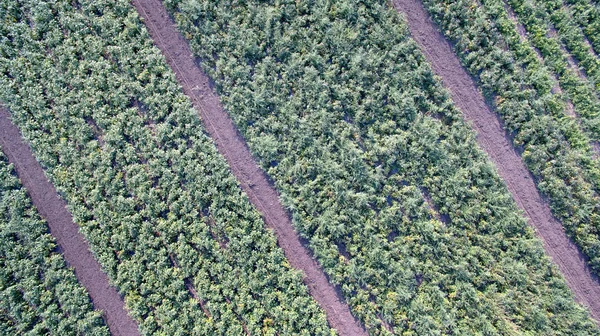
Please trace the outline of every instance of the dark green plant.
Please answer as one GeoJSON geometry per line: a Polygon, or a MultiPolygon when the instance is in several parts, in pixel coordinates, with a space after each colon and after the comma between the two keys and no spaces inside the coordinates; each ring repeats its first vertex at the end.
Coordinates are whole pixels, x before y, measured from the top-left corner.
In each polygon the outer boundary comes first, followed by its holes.
{"type": "Polygon", "coordinates": [[[53,237],[49,234],[47,224],[37,212],[4,155],[0,151],[0,334],[5,335],[89,335],[106,336],[111,335],[105,325],[100,312],[94,311],[86,290],[79,284],[72,270],[67,267],[61,255],[56,252],[56,244],[53,237]]]}
{"type": "Polygon", "coordinates": [[[203,132],[199,117],[179,88],[172,73],[128,1],[36,1],[0,1],[0,98],[10,109],[13,118],[59,192],[68,203],[68,207],[110,280],[124,297],[127,308],[138,322],[142,334],[186,335],[331,335],[325,315],[310,296],[298,271],[291,269],[272,232],[266,229],[260,215],[251,205],[212,142],[203,132]]]}
{"type": "Polygon", "coordinates": [[[598,330],[573,302],[563,281],[543,254],[543,250],[483,152],[478,148],[473,131],[466,125],[408,34],[404,21],[383,1],[221,1],[167,0],[166,5],[215,84],[225,106],[265,170],[272,177],[292,215],[296,228],[307,240],[331,281],[340,286],[355,315],[361,319],[371,334],[435,335],[440,334],[581,333],[596,334],[598,330]]]}

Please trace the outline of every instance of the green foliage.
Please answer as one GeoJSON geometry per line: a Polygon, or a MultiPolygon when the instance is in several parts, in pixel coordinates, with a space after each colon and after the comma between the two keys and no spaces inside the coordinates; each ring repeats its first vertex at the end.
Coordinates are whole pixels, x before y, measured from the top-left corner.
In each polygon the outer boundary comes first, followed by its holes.
{"type": "Polygon", "coordinates": [[[596,96],[600,90],[600,60],[594,51],[592,43],[589,38],[585,35],[585,30],[576,18],[577,12],[564,5],[562,1],[544,1],[536,4],[546,11],[542,16],[551,21],[556,28],[559,37],[562,42],[578,62],[578,66],[584,69],[588,78],[596,92],[596,96]]]}
{"type": "Polygon", "coordinates": [[[124,297],[128,309],[145,335],[239,335],[247,332],[253,335],[331,335],[324,313],[310,296],[299,273],[290,267],[271,232],[265,229],[263,221],[242,192],[225,162],[209,138],[203,134],[199,118],[178,86],[162,55],[154,46],[129,1],[19,1],[0,1],[0,59],[0,97],[10,108],[12,115],[68,207],[110,280],[124,297]]]}
{"type": "Polygon", "coordinates": [[[598,6],[596,1],[584,0],[565,0],[565,3],[569,5],[569,8],[572,12],[573,18],[581,28],[587,39],[591,43],[597,55],[600,51],[600,9],[598,6]]]}
{"type": "MultiPolygon", "coordinates": [[[[549,199],[553,213],[560,220],[569,234],[589,258],[589,264],[596,273],[600,272],[600,200],[598,193],[600,186],[599,161],[593,158],[589,128],[584,133],[575,120],[565,114],[560,95],[553,93],[547,84],[552,75],[537,59],[531,44],[520,41],[514,24],[510,24],[503,4],[499,1],[484,1],[484,6],[477,6],[476,2],[471,0],[451,1],[432,0],[425,2],[434,18],[443,28],[444,34],[455,42],[456,51],[472,75],[476,76],[487,94],[493,98],[497,111],[504,121],[506,129],[514,135],[514,145],[522,150],[522,156],[526,165],[535,178],[539,190],[549,199]]],[[[540,27],[535,39],[556,45],[556,40],[547,38],[540,27]]],[[[597,107],[588,106],[588,112],[598,115],[597,107]]],[[[555,60],[559,65],[563,56],[559,52],[555,60]]],[[[532,27],[540,21],[532,18],[529,23],[532,27]]],[[[567,87],[576,90],[575,83],[567,83],[567,87]]],[[[580,94],[587,95],[584,89],[580,94]]],[[[546,51],[551,54],[552,47],[546,51]]]]}
{"type": "MultiPolygon", "coordinates": [[[[600,140],[600,104],[597,97],[600,87],[600,60],[589,50],[579,29],[571,20],[569,12],[562,5],[562,1],[532,1],[510,0],[509,2],[515,10],[517,16],[529,33],[528,37],[531,42],[539,51],[543,57],[545,65],[555,73],[559,80],[560,86],[566,92],[566,96],[572,101],[576,111],[581,117],[582,126],[592,140],[596,141],[600,140]],[[575,69],[570,68],[568,58],[570,54],[563,50],[561,43],[564,43],[586,71],[587,77],[581,78],[575,69]],[[557,36],[552,36],[551,24],[555,26],[557,36]]],[[[503,2],[498,0],[496,6],[500,6],[503,2]]],[[[497,0],[486,1],[492,3],[497,0]]]]}
{"type": "Polygon", "coordinates": [[[77,280],[72,270],[67,268],[61,255],[55,252],[56,245],[53,238],[48,232],[48,226],[39,216],[3,154],[0,151],[0,335],[106,335],[110,334],[102,319],[100,312],[94,311],[87,293],[77,280]]]}
{"type": "MultiPolygon", "coordinates": [[[[413,41],[408,38],[406,26],[384,1],[236,1],[166,0],[166,5],[217,87],[224,104],[253,151],[278,188],[287,207],[291,210],[296,228],[307,240],[331,281],[340,286],[355,315],[365,324],[371,334],[435,335],[442,334],[599,334],[596,326],[574,302],[568,288],[544,254],[541,245],[527,225],[492,166],[476,144],[474,134],[463,121],[413,41]]],[[[546,127],[540,134],[550,133],[546,127]]]]}

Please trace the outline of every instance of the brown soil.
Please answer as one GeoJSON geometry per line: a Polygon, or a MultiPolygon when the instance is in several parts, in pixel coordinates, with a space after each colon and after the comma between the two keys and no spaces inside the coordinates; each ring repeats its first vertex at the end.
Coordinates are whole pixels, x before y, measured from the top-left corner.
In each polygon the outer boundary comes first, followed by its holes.
{"type": "Polygon", "coordinates": [[[574,243],[568,238],[560,222],[553,217],[549,207],[537,190],[533,179],[513,147],[497,116],[486,104],[483,96],[472,79],[462,67],[451,47],[429,17],[421,2],[417,0],[393,0],[397,10],[404,13],[412,36],[421,48],[436,74],[441,77],[444,84],[449,90],[454,101],[465,117],[471,123],[478,134],[477,138],[480,145],[488,154],[518,205],[524,210],[529,222],[543,242],[546,252],[556,264],[564,276],[568,285],[574,293],[577,300],[588,308],[593,318],[600,322],[600,282],[590,271],[585,258],[574,243]]]}
{"type": "Polygon", "coordinates": [[[8,111],[0,105],[0,144],[10,163],[14,165],[17,174],[35,206],[40,214],[48,223],[51,233],[55,238],[68,266],[74,268],[75,274],[80,283],[85,287],[89,294],[95,309],[101,310],[112,335],[119,335],[128,336],[139,335],[138,326],[125,311],[124,302],[114,287],[110,286],[108,278],[91,252],[87,242],[73,221],[71,214],[67,210],[65,201],[60,198],[53,185],[48,181],[41,166],[35,159],[29,146],[23,142],[19,129],[12,122],[8,111]]]}
{"type": "Polygon", "coordinates": [[[218,150],[223,155],[252,203],[262,215],[267,226],[273,230],[277,237],[279,245],[283,250],[292,267],[301,270],[304,274],[304,281],[313,297],[325,312],[330,325],[342,335],[366,335],[366,331],[352,315],[338,288],[330,284],[321,268],[294,230],[289,215],[280,203],[278,194],[265,173],[259,168],[244,141],[227,113],[223,108],[218,97],[211,87],[209,79],[198,66],[187,42],[178,32],[174,23],[159,0],[131,0],[143,19],[157,47],[161,50],[183,88],[184,93],[190,98],[194,106],[199,112],[208,133],[216,144],[218,150]]]}

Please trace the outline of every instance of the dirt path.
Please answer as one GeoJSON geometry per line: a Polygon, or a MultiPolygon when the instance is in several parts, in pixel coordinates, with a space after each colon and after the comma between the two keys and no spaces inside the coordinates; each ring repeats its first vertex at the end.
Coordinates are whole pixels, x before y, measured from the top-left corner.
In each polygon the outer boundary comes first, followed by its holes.
{"type": "Polygon", "coordinates": [[[421,48],[436,74],[442,78],[444,84],[450,91],[452,98],[467,120],[471,122],[478,134],[477,138],[480,145],[487,153],[496,166],[500,175],[504,180],[513,197],[526,214],[529,222],[543,241],[546,252],[558,266],[578,301],[587,307],[594,318],[600,322],[600,281],[592,275],[584,257],[566,235],[560,222],[553,217],[547,204],[540,195],[529,172],[512,146],[494,112],[486,105],[483,95],[479,92],[475,83],[463,68],[451,47],[429,17],[420,0],[393,0],[397,10],[404,13],[412,36],[421,48]]]}
{"type": "Polygon", "coordinates": [[[0,144],[10,163],[14,164],[17,174],[36,208],[42,217],[47,221],[50,228],[50,233],[54,236],[69,267],[73,267],[78,280],[88,291],[95,309],[102,310],[104,318],[112,335],[132,336],[139,335],[138,326],[128,315],[124,307],[124,302],[114,287],[110,286],[106,275],[90,251],[88,244],[66,208],[66,203],[59,196],[53,185],[47,179],[40,164],[35,159],[29,146],[23,142],[19,129],[11,122],[9,113],[4,107],[0,106],[0,144]]]}
{"type": "Polygon", "coordinates": [[[278,194],[263,171],[259,168],[245,143],[227,113],[223,108],[217,95],[210,87],[208,78],[197,65],[187,42],[178,32],[174,23],[159,0],[131,0],[143,19],[155,43],[165,56],[184,91],[200,114],[207,131],[215,142],[220,153],[224,156],[251,202],[262,215],[268,227],[274,230],[280,246],[292,266],[304,273],[304,281],[313,297],[325,312],[330,325],[338,331],[340,335],[366,335],[366,332],[360,324],[351,314],[348,306],[339,292],[328,280],[318,264],[313,258],[294,230],[289,215],[280,203],[278,194]]]}

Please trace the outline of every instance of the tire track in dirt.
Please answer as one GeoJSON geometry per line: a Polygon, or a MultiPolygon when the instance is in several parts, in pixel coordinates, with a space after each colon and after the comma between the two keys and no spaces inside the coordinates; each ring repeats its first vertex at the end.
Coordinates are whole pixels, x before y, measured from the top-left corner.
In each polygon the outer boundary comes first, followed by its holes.
{"type": "Polygon", "coordinates": [[[351,313],[338,288],[330,284],[316,260],[312,258],[310,251],[303,244],[293,227],[288,213],[280,203],[278,193],[270,182],[268,177],[258,166],[244,140],[222,106],[218,97],[211,87],[209,79],[198,66],[187,42],[177,30],[175,24],[166,11],[160,0],[131,0],[133,4],[142,18],[155,44],[161,51],[174,72],[185,93],[190,99],[200,115],[208,133],[215,143],[219,152],[223,155],[244,191],[263,217],[267,226],[273,230],[284,253],[293,268],[300,270],[304,273],[304,282],[307,286],[311,295],[325,312],[330,326],[338,331],[339,335],[368,335],[364,329],[351,313]]]}
{"type": "Polygon", "coordinates": [[[78,280],[88,291],[95,309],[102,310],[104,320],[107,324],[112,335],[132,336],[139,335],[138,326],[126,312],[124,302],[114,287],[110,286],[108,278],[90,251],[88,243],[79,231],[79,227],[74,223],[71,215],[66,208],[66,202],[60,198],[56,190],[46,177],[40,164],[36,161],[30,148],[22,139],[19,129],[12,123],[8,110],[0,105],[0,145],[8,159],[14,166],[18,176],[39,213],[48,222],[50,233],[54,236],[68,266],[73,267],[78,280]]]}
{"type": "Polygon", "coordinates": [[[600,322],[600,281],[591,273],[584,256],[567,236],[561,223],[553,217],[549,207],[538,191],[532,177],[515,150],[494,111],[489,108],[476,84],[463,68],[448,42],[438,30],[419,0],[393,0],[393,6],[405,16],[412,37],[418,44],[437,75],[441,77],[444,85],[450,91],[453,101],[477,132],[477,139],[480,145],[488,154],[518,205],[524,210],[528,221],[542,240],[546,252],[559,268],[578,301],[588,308],[593,318],[600,322]]]}

